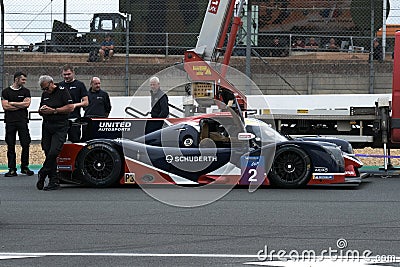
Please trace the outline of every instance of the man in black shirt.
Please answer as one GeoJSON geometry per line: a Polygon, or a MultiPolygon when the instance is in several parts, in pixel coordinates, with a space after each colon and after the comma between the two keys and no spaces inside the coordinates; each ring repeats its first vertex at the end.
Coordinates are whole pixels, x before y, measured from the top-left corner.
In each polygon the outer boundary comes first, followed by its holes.
{"type": "Polygon", "coordinates": [[[88,92],[89,105],[84,108],[85,112],[85,117],[96,117],[105,118],[109,116],[111,110],[111,106],[110,99],[108,93],[101,89],[101,81],[99,77],[92,77],[90,84],[90,88],[88,92]]]}
{"type": "Polygon", "coordinates": [[[31,176],[35,173],[28,168],[29,162],[29,148],[31,140],[28,125],[28,108],[31,102],[30,90],[24,87],[28,76],[22,72],[16,72],[14,75],[14,80],[13,84],[2,91],[2,106],[5,112],[5,116],[4,119],[6,126],[5,140],[7,144],[7,154],[9,171],[5,174],[5,177],[10,177],[17,176],[15,147],[16,143],[16,133],[18,133],[22,150],[21,153],[21,173],[31,176]]]}
{"type": "MultiPolygon", "coordinates": [[[[169,114],[169,108],[168,97],[160,88],[160,82],[158,77],[154,76],[149,79],[150,86],[151,102],[151,109],[150,113],[152,118],[167,118],[169,114]]],[[[145,134],[161,129],[163,125],[163,120],[149,120],[146,125],[145,134]]]]}
{"type": "Polygon", "coordinates": [[[383,60],[383,48],[381,44],[380,44],[378,39],[375,38],[373,41],[373,59],[382,62],[383,60]]]}
{"type": "MultiPolygon", "coordinates": [[[[75,79],[75,72],[73,66],[68,64],[63,66],[62,74],[65,80],[59,83],[59,88],[68,90],[73,102],[74,106],[74,110],[69,114],[69,119],[76,119],[81,117],[81,107],[85,108],[88,104],[88,95],[86,87],[84,83],[80,81],[75,79]]],[[[79,142],[81,138],[81,129],[80,125],[72,125],[68,131],[68,140],[72,142],[79,142]]]]}
{"type": "Polygon", "coordinates": [[[150,85],[151,91],[150,89],[151,97],[151,107],[152,105],[151,113],[151,117],[154,118],[167,118],[169,114],[168,98],[166,94],[160,89],[160,83],[159,78],[154,76],[155,77],[150,78],[150,85]]]}
{"type": "Polygon", "coordinates": [[[58,155],[61,150],[64,143],[65,143],[69,126],[68,118],[70,113],[74,110],[74,106],[68,90],[62,89],[56,84],[54,82],[52,76],[44,75],[39,77],[39,84],[43,91],[39,107],[39,114],[43,117],[42,130],[42,136],[41,145],[46,157],[42,167],[39,171],[38,176],[38,181],[36,185],[39,190],[56,190],[60,188],[57,173],[57,164],[56,160],[58,155]],[[44,188],[44,184],[46,176],[50,177],[48,185],[44,188]]]}
{"type": "Polygon", "coordinates": [[[288,55],[288,51],[287,50],[282,43],[281,43],[279,38],[277,37],[276,36],[273,40],[271,47],[271,49],[269,53],[269,56],[274,57],[284,57],[288,55]]]}

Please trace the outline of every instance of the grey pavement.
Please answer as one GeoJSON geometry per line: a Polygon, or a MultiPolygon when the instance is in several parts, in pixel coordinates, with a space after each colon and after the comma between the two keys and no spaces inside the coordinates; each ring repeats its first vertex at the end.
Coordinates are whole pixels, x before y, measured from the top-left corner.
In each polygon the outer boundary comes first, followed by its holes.
{"type": "MultiPolygon", "coordinates": [[[[400,256],[400,177],[395,177],[384,179],[376,177],[367,178],[359,188],[322,187],[291,190],[264,188],[250,194],[246,188],[236,188],[221,199],[208,205],[195,208],[183,208],[171,206],[158,202],[137,187],[97,189],[64,185],[62,190],[48,192],[35,190],[36,177],[19,176],[11,178],[0,177],[0,266],[230,266],[287,266],[258,261],[257,253],[267,246],[268,250],[302,251],[309,250],[319,251],[338,248],[338,239],[347,243],[343,250],[371,251],[375,255],[391,255],[400,256]]],[[[397,262],[386,266],[400,266],[397,262]]]]}

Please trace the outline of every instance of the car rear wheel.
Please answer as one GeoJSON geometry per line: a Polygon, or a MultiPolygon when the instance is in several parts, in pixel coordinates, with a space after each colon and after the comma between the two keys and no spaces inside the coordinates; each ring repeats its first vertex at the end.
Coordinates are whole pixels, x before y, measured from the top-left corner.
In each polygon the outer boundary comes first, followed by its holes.
{"type": "Polygon", "coordinates": [[[302,149],[292,146],[279,148],[275,155],[274,161],[268,176],[270,183],[273,185],[284,188],[297,188],[306,185],[309,181],[311,177],[312,173],[312,169],[310,157],[302,149]]]}
{"type": "Polygon", "coordinates": [[[82,149],[78,156],[77,161],[77,167],[81,172],[82,176],[82,180],[87,184],[91,186],[98,187],[106,187],[116,183],[121,176],[122,166],[122,162],[121,157],[118,151],[112,146],[108,144],[104,143],[93,143],[95,144],[90,144],[82,149]]]}

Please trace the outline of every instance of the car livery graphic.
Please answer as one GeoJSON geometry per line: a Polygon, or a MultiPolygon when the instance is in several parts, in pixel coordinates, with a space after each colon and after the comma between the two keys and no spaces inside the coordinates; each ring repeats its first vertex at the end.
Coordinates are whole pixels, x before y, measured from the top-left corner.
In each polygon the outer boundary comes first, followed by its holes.
{"type": "Polygon", "coordinates": [[[248,185],[252,183],[258,185],[272,185],[284,188],[296,188],[308,185],[339,184],[359,184],[361,180],[358,170],[362,165],[361,161],[349,155],[352,151],[351,145],[340,139],[313,138],[287,139],[261,120],[245,118],[243,123],[233,112],[219,112],[184,118],[171,118],[161,119],[164,124],[163,128],[154,132],[146,133],[146,126],[159,119],[136,118],[128,119],[82,118],[80,122],[84,128],[84,143],[65,143],[58,159],[58,170],[62,181],[98,187],[105,187],[117,184],[163,184],[192,185],[219,184],[248,185]]]}

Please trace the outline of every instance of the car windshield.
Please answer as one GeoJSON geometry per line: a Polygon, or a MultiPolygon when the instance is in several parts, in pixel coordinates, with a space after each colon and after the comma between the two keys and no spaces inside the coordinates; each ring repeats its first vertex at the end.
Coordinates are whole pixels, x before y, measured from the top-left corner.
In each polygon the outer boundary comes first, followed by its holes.
{"type": "Polygon", "coordinates": [[[280,134],[266,123],[262,121],[254,119],[246,119],[246,131],[253,133],[256,137],[256,142],[260,142],[264,145],[266,144],[287,141],[288,139],[280,134]]]}

